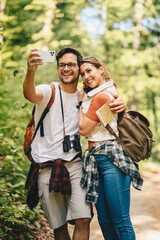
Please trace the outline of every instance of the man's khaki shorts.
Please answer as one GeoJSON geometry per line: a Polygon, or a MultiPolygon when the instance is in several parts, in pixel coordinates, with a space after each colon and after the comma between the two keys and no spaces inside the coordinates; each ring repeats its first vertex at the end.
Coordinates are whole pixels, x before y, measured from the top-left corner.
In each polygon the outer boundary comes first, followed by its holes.
{"type": "Polygon", "coordinates": [[[82,168],[81,161],[80,159],[76,159],[70,162],[66,162],[65,165],[67,168],[70,174],[71,184],[72,188],[72,192],[71,196],[61,194],[53,191],[49,193],[49,181],[51,173],[51,168],[46,168],[41,171],[40,171],[38,179],[38,185],[40,202],[48,220],[49,224],[52,229],[56,229],[62,226],[68,221],[69,221],[82,218],[91,218],[91,204],[85,202],[85,198],[86,190],[80,186],[80,180],[82,176],[82,168]]]}

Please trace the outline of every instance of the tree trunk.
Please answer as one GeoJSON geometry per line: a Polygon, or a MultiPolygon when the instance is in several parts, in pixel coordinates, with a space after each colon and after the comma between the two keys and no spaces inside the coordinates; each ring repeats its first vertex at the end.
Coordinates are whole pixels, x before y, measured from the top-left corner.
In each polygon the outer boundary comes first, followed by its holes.
{"type": "Polygon", "coordinates": [[[152,111],[154,116],[155,130],[158,131],[158,121],[156,111],[156,103],[155,99],[156,97],[156,93],[154,92],[152,92],[151,97],[152,107],[152,111]]]}
{"type": "Polygon", "coordinates": [[[102,4],[102,22],[105,28],[105,32],[106,34],[108,30],[107,21],[107,3],[105,0],[102,4]]]}
{"type": "MultiPolygon", "coordinates": [[[[2,24],[3,17],[5,13],[6,0],[2,0],[2,2],[0,4],[0,16],[1,20],[0,25],[0,31],[3,32],[3,22],[2,24]]],[[[1,48],[3,45],[3,37],[4,36],[0,35],[0,42],[1,48]]],[[[0,67],[2,64],[2,53],[0,56],[0,67]]]]}
{"type": "Polygon", "coordinates": [[[43,45],[42,49],[44,50],[48,50],[48,42],[50,39],[50,37],[49,37],[51,34],[52,24],[53,14],[55,6],[55,5],[54,1],[50,0],[52,1],[47,2],[47,6],[48,8],[45,13],[44,23],[43,30],[43,37],[44,35],[43,45]]]}
{"type": "MultiPolygon", "coordinates": [[[[144,5],[143,7],[144,1],[145,0],[136,0],[135,9],[135,16],[134,14],[135,24],[136,28],[141,27],[142,23],[143,16],[144,10],[144,5]]],[[[138,30],[137,29],[134,33],[133,49],[139,50],[138,49],[140,45],[140,31],[138,30]]]]}
{"type": "MultiPolygon", "coordinates": [[[[138,51],[141,41],[140,38],[140,29],[137,29],[141,27],[142,23],[143,14],[144,10],[144,5],[143,7],[144,0],[136,0],[135,9],[134,8],[135,15],[134,13],[135,27],[136,29],[134,33],[133,48],[136,51],[134,52],[138,51]]],[[[133,102],[132,107],[135,111],[137,107],[137,95],[136,90],[137,89],[133,88],[133,102]]],[[[133,69],[133,75],[134,75],[138,74],[136,73],[136,69],[133,69]]]]}

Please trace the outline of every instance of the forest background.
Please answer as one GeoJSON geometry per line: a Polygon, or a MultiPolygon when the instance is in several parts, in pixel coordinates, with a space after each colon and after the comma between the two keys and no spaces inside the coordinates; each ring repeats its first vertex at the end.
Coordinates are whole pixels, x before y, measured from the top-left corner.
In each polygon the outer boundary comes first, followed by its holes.
{"type": "MultiPolygon", "coordinates": [[[[1,162],[0,177],[0,239],[34,239],[36,232],[41,227],[37,217],[43,212],[39,206],[32,213],[26,205],[26,191],[24,188],[27,172],[30,164],[28,159],[24,156],[23,149],[23,145],[25,130],[27,124],[31,116],[32,106],[28,101],[24,99],[22,87],[27,65],[27,58],[31,49],[36,48],[43,50],[60,50],[62,47],[69,46],[79,49],[83,56],[93,55],[99,57],[105,64],[107,68],[111,73],[118,87],[120,94],[125,101],[128,109],[138,110],[149,119],[155,140],[152,156],[148,162],[157,164],[160,163],[160,131],[159,127],[160,121],[160,65],[159,56],[160,44],[159,40],[160,32],[160,5],[158,0],[93,0],[89,1],[85,0],[13,0],[0,0],[0,38],[1,50],[0,61],[1,65],[0,74],[0,158],[1,162]]],[[[48,63],[38,68],[36,75],[36,84],[47,83],[58,80],[55,63],[48,63]]],[[[81,87],[82,83],[80,78],[79,86],[81,87]]]]}

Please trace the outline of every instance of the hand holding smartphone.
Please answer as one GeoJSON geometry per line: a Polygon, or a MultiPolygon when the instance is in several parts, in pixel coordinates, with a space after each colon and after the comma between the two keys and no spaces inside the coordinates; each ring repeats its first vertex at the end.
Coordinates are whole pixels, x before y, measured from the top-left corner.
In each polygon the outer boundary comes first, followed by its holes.
{"type": "Polygon", "coordinates": [[[43,63],[48,62],[54,62],[55,58],[56,51],[54,50],[42,51],[39,50],[35,52],[39,54],[40,54],[43,59],[42,62],[45,62],[43,63]]]}

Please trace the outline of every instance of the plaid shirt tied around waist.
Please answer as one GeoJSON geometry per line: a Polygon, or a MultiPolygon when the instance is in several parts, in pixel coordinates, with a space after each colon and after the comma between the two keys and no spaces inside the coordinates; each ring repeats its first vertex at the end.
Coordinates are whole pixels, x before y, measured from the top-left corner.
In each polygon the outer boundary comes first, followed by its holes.
{"type": "Polygon", "coordinates": [[[49,191],[51,192],[52,190],[56,192],[60,192],[63,194],[71,194],[71,184],[68,170],[67,169],[64,165],[65,160],[64,162],[62,159],[58,159],[54,161],[49,161],[42,163],[37,163],[33,161],[32,161],[29,172],[27,178],[25,187],[28,191],[27,196],[27,204],[31,210],[35,207],[36,207],[39,201],[38,192],[38,175],[39,169],[45,168],[48,167],[52,167],[50,180],[49,181],[49,191]]]}
{"type": "Polygon", "coordinates": [[[143,180],[140,175],[139,170],[138,164],[137,164],[131,160],[131,159],[128,155],[122,148],[120,144],[117,140],[107,140],[105,141],[95,142],[93,146],[85,151],[82,160],[82,177],[80,183],[82,187],[86,187],[87,188],[86,197],[86,201],[96,203],[98,198],[98,189],[99,181],[97,163],[95,157],[95,155],[106,155],[111,162],[117,167],[126,175],[131,176],[132,186],[138,190],[141,190],[143,184],[143,180]]]}

